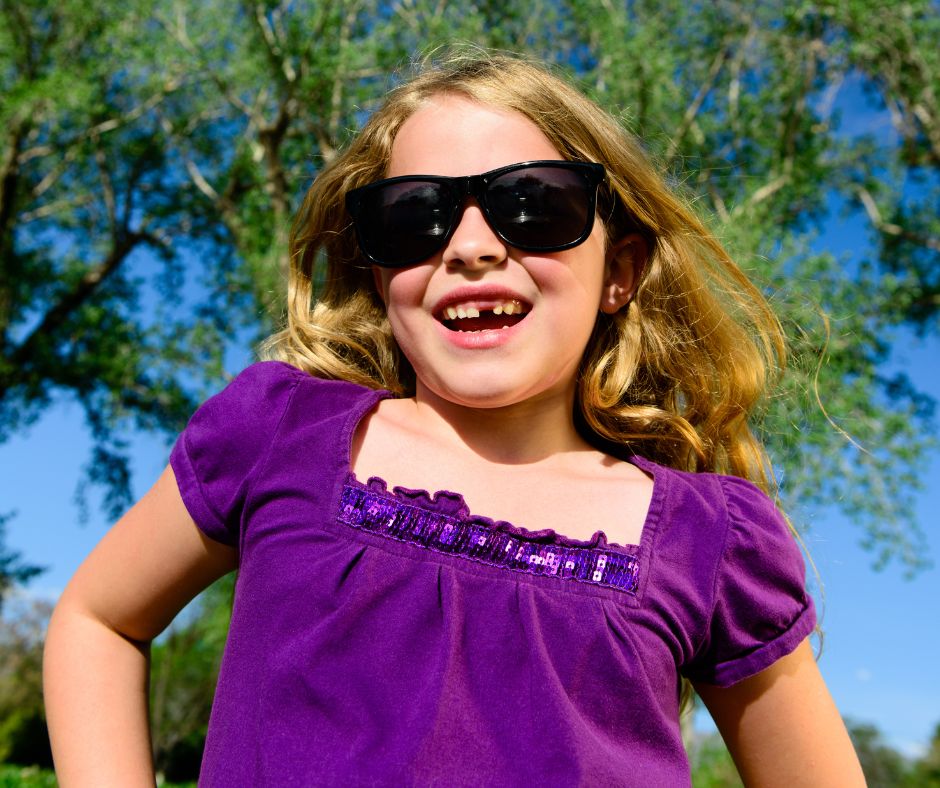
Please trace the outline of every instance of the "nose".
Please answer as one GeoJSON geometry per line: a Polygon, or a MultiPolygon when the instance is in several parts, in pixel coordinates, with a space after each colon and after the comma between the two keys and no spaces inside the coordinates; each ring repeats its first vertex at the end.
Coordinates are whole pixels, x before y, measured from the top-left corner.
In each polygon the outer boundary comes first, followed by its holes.
{"type": "Polygon", "coordinates": [[[442,259],[447,266],[459,266],[471,269],[477,269],[503,263],[507,257],[507,246],[494,232],[486,220],[478,203],[471,197],[464,205],[460,219],[443,252],[442,259]]]}

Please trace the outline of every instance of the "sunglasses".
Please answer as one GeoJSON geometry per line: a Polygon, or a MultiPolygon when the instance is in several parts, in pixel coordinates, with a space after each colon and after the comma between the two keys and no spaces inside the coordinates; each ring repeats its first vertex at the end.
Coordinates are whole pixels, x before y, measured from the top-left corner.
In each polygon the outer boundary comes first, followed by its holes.
{"type": "Polygon", "coordinates": [[[586,240],[593,227],[598,186],[605,176],[604,166],[596,163],[548,160],[518,163],[473,176],[453,177],[413,175],[384,179],[350,191],[346,196],[346,206],[352,218],[361,252],[373,265],[389,268],[404,268],[426,260],[444,248],[458,225],[467,197],[474,197],[493,232],[508,245],[525,251],[553,252],[575,247],[586,240]]]}

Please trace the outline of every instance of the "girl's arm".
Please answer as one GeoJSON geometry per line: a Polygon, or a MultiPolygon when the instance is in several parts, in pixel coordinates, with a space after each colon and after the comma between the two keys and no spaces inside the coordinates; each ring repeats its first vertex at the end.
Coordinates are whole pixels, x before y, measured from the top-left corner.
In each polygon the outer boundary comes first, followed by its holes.
{"type": "Polygon", "coordinates": [[[760,673],[727,688],[699,684],[694,687],[707,706],[725,741],[745,784],[765,788],[801,786],[850,788],[867,784],[845,727],[818,669],[808,642],[804,641],[796,650],[760,673]]]}
{"type": "Polygon", "coordinates": [[[236,550],[206,538],[196,527],[183,504],[172,470],[168,467],[150,491],[111,529],[78,570],[58,602],[49,625],[44,656],[44,688],[47,717],[57,774],[62,786],[154,786],[148,714],[149,643],[199,591],[236,566],[236,550]]]}

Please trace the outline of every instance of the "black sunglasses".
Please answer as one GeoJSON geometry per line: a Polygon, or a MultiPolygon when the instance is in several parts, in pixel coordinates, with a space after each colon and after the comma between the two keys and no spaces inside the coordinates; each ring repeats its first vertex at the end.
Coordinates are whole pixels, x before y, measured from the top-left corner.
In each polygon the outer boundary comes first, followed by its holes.
{"type": "Polygon", "coordinates": [[[571,248],[585,241],[593,228],[598,185],[605,176],[604,166],[596,163],[548,160],[518,163],[473,176],[455,177],[411,175],[381,180],[350,191],[346,196],[347,209],[352,217],[360,249],[372,264],[388,268],[408,267],[426,260],[444,247],[458,225],[466,198],[473,196],[494,233],[505,243],[525,251],[552,252],[571,248]]]}

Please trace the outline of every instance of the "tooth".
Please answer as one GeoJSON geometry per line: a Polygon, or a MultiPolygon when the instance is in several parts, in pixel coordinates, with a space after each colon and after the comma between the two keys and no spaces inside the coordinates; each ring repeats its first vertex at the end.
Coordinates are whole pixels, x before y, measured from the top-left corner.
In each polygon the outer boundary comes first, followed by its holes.
{"type": "Polygon", "coordinates": [[[466,311],[463,307],[459,306],[456,309],[456,311],[457,317],[462,319],[466,317],[467,316],[466,311]]]}
{"type": "Polygon", "coordinates": [[[471,318],[477,318],[481,315],[478,309],[474,307],[468,307],[466,310],[466,317],[471,318]]]}
{"type": "Polygon", "coordinates": [[[503,327],[502,325],[502,329],[508,329],[509,327],[508,325],[504,325],[503,327]]]}
{"type": "Polygon", "coordinates": [[[500,315],[503,313],[503,309],[502,305],[496,305],[492,310],[495,315],[500,315]]]}
{"type": "Polygon", "coordinates": [[[504,314],[511,315],[516,311],[516,307],[515,302],[511,301],[505,304],[503,308],[504,314]]]}
{"type": "Polygon", "coordinates": [[[451,320],[456,319],[457,315],[457,311],[453,306],[445,308],[445,318],[451,320]]]}

